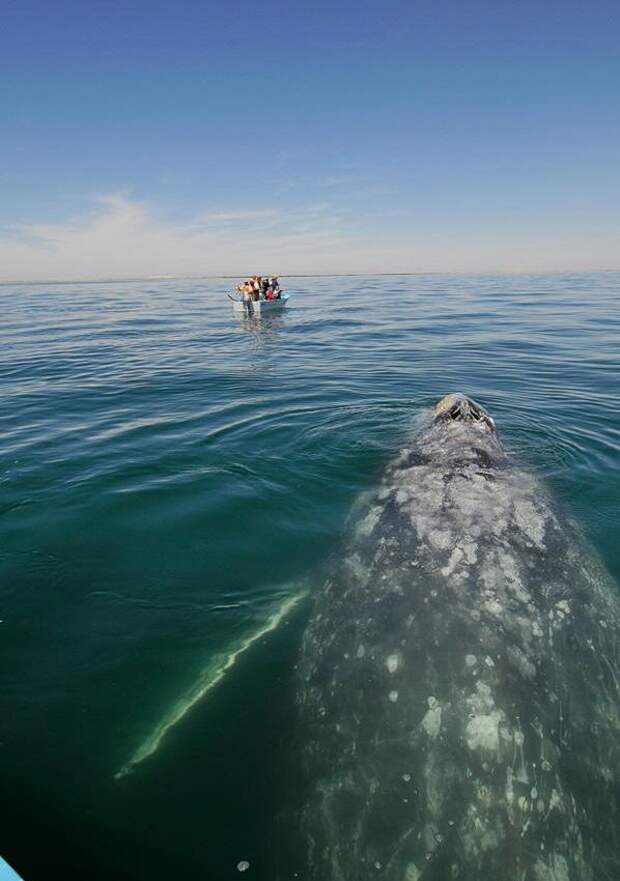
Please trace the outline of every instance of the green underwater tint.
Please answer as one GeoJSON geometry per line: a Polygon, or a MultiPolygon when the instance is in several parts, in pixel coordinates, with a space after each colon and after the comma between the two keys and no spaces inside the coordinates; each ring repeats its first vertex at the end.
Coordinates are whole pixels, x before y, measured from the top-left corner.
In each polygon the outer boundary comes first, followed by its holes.
{"type": "Polygon", "coordinates": [[[296,795],[285,761],[294,728],[292,682],[311,597],[338,551],[348,512],[436,401],[448,391],[463,391],[488,408],[505,446],[541,474],[596,547],[615,578],[620,575],[616,528],[620,504],[620,378],[619,373],[620,273],[500,276],[389,276],[282,280],[292,298],[285,314],[261,319],[237,317],[225,296],[232,286],[226,280],[0,286],[4,318],[0,378],[4,404],[0,417],[0,637],[3,655],[0,695],[0,770],[3,804],[0,852],[28,881],[65,877],[99,881],[238,878],[238,863],[250,862],[245,877],[273,881],[276,817],[296,795]]]}

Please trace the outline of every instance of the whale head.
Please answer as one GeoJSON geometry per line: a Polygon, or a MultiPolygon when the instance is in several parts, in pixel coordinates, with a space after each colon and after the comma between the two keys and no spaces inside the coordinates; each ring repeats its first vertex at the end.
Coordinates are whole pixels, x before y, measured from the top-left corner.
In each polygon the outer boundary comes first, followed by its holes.
{"type": "Polygon", "coordinates": [[[482,463],[505,461],[506,455],[496,429],[494,420],[483,407],[463,393],[452,393],[442,397],[434,407],[430,428],[419,436],[418,443],[425,448],[426,455],[431,456],[437,463],[441,462],[451,466],[468,461],[478,460],[482,463]]]}
{"type": "Polygon", "coordinates": [[[463,425],[475,425],[484,431],[495,433],[495,422],[483,407],[464,394],[458,393],[450,393],[442,398],[436,405],[434,409],[434,422],[448,425],[452,424],[463,425]]]}

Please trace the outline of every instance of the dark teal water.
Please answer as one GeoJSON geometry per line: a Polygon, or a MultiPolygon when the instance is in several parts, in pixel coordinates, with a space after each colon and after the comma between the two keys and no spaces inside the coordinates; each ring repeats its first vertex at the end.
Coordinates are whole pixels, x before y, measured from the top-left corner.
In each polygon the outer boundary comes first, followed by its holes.
{"type": "Polygon", "coordinates": [[[285,601],[318,584],[331,553],[337,552],[347,511],[358,494],[372,484],[425,409],[447,391],[465,391],[490,409],[505,443],[547,478],[617,578],[620,572],[616,525],[620,506],[620,273],[582,275],[438,276],[290,279],[291,306],[284,315],[256,321],[235,317],[225,297],[227,281],[0,286],[2,321],[0,441],[0,642],[2,653],[0,696],[0,852],[30,881],[60,877],[96,881],[239,878],[238,861],[250,861],[245,878],[272,881],[274,817],[288,794],[283,761],[292,726],[291,679],[308,605],[302,601],[274,627],[285,601]],[[222,679],[197,701],[198,694],[245,644],[222,679]],[[141,748],[149,754],[121,777],[141,748]],[[156,741],[175,714],[183,717],[156,741]]]}

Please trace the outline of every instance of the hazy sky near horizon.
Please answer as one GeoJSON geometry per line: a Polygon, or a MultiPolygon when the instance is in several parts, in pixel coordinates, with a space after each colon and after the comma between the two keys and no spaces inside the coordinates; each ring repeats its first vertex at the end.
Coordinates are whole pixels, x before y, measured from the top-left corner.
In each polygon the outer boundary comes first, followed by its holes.
{"type": "Polygon", "coordinates": [[[263,272],[484,271],[620,269],[620,12],[617,2],[462,0],[400,0],[293,3],[288,0],[218,2],[143,0],[130,2],[6,0],[0,37],[3,124],[0,146],[0,280],[263,272]]]}

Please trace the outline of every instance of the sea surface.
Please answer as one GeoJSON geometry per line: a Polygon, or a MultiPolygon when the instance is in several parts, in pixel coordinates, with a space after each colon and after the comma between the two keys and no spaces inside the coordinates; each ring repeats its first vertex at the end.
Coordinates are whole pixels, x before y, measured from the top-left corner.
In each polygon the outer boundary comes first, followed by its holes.
{"type": "Polygon", "coordinates": [[[283,761],[294,727],[292,679],[310,602],[342,540],[347,514],[358,495],[376,483],[382,469],[441,395],[461,390],[484,404],[494,417],[504,444],[546,478],[565,509],[577,520],[617,580],[620,575],[618,516],[620,509],[620,273],[494,276],[425,275],[283,279],[291,300],[284,314],[260,319],[237,317],[226,296],[234,284],[224,279],[128,283],[1,285],[0,448],[0,853],[29,881],[61,878],[82,881],[216,881],[239,878],[274,881],[275,821],[290,786],[283,761]]]}

